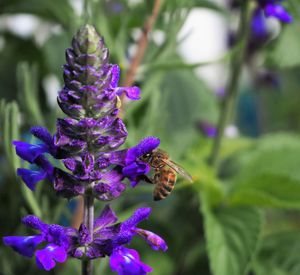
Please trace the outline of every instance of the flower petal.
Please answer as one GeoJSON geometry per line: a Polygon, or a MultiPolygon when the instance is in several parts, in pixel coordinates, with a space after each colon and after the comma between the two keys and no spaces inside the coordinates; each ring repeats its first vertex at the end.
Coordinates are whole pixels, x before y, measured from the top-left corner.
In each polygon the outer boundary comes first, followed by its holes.
{"type": "Polygon", "coordinates": [[[92,240],[91,236],[87,227],[85,226],[87,225],[81,224],[78,231],[79,234],[78,239],[80,245],[83,245],[90,244],[92,240]]]}
{"type": "Polygon", "coordinates": [[[124,248],[126,247],[122,247],[115,250],[114,251],[110,257],[110,266],[112,270],[118,272],[119,275],[142,275],[147,274],[147,273],[152,271],[152,268],[149,266],[140,261],[140,258],[138,252],[132,249],[124,248]]]}
{"type": "Polygon", "coordinates": [[[110,70],[109,72],[111,75],[111,79],[110,84],[111,88],[116,88],[118,84],[120,75],[120,69],[118,65],[117,64],[113,64],[115,65],[112,65],[110,70]]]}
{"type": "Polygon", "coordinates": [[[45,153],[49,152],[49,149],[47,145],[43,144],[36,144],[38,145],[28,143],[21,141],[13,141],[13,144],[15,147],[16,152],[19,157],[31,163],[33,163],[36,158],[42,154],[45,153]]]}
{"type": "Polygon", "coordinates": [[[55,267],[56,263],[57,262],[62,263],[66,261],[67,257],[67,253],[64,248],[57,246],[58,245],[48,244],[44,249],[38,250],[37,250],[35,254],[36,256],[36,262],[37,266],[41,269],[47,270],[48,271],[55,267]]]}
{"type": "Polygon", "coordinates": [[[139,100],[141,98],[140,95],[140,89],[138,87],[134,86],[132,87],[119,87],[115,88],[117,95],[123,95],[121,94],[125,93],[126,97],[132,100],[139,100]]]}
{"type": "Polygon", "coordinates": [[[17,175],[20,176],[27,186],[27,187],[33,191],[35,190],[35,187],[38,182],[46,178],[47,177],[47,173],[46,172],[42,170],[38,170],[34,171],[29,169],[22,168],[18,168],[17,171],[17,175]]]}
{"type": "Polygon", "coordinates": [[[291,23],[293,20],[292,16],[284,9],[284,7],[279,4],[267,4],[265,8],[265,12],[266,16],[272,16],[277,18],[283,22],[287,23],[291,23]]]}
{"type": "Polygon", "coordinates": [[[95,220],[94,225],[94,231],[96,232],[100,230],[102,228],[111,225],[117,221],[118,219],[115,213],[111,208],[110,205],[106,205],[103,210],[99,217],[95,220]]]}
{"type": "Polygon", "coordinates": [[[41,235],[37,235],[35,236],[11,236],[3,237],[3,240],[4,244],[11,247],[17,252],[24,256],[28,257],[32,257],[35,249],[44,239],[41,235]]]}
{"type": "Polygon", "coordinates": [[[130,217],[121,224],[121,228],[123,232],[124,229],[124,231],[134,229],[137,224],[144,220],[148,218],[151,212],[151,208],[139,208],[133,213],[131,217],[130,217]]]}
{"type": "Polygon", "coordinates": [[[38,230],[43,231],[47,230],[48,226],[39,218],[33,215],[27,215],[29,216],[25,216],[22,220],[22,223],[26,225],[27,227],[38,230]]]}
{"type": "Polygon", "coordinates": [[[54,146],[54,141],[52,136],[49,132],[45,127],[37,126],[35,126],[31,128],[30,131],[33,135],[45,143],[45,144],[49,146],[49,148],[53,148],[54,146]]]}
{"type": "Polygon", "coordinates": [[[138,235],[145,239],[149,245],[150,245],[153,250],[159,250],[166,251],[168,248],[165,242],[161,237],[150,231],[145,230],[138,228],[134,230],[138,235]]]}
{"type": "Polygon", "coordinates": [[[143,155],[152,151],[158,147],[160,143],[160,140],[156,137],[155,137],[149,136],[151,137],[147,137],[140,141],[138,145],[129,149],[128,149],[125,162],[127,163],[125,164],[129,164],[137,159],[143,155]]]}
{"type": "Polygon", "coordinates": [[[151,169],[149,165],[149,164],[142,162],[135,162],[123,168],[122,171],[123,175],[130,178],[149,173],[150,169],[151,169]]]}

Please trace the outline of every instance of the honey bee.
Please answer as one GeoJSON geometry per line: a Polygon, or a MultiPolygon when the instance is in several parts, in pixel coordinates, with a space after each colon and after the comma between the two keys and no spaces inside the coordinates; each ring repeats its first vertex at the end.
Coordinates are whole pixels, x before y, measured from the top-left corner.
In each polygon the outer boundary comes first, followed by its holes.
{"type": "Polygon", "coordinates": [[[156,149],[151,152],[145,154],[140,157],[140,160],[149,164],[155,171],[153,179],[149,179],[147,176],[147,181],[151,183],[155,184],[153,195],[153,198],[156,202],[165,198],[170,194],[174,187],[176,180],[178,174],[179,174],[192,183],[192,177],[181,167],[170,159],[168,153],[160,149],[156,149]]]}

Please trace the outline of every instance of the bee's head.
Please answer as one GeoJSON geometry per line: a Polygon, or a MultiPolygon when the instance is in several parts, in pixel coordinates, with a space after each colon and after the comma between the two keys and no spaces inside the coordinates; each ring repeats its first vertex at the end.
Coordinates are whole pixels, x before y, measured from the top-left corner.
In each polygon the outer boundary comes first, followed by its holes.
{"type": "Polygon", "coordinates": [[[145,162],[149,162],[150,159],[152,155],[152,151],[147,153],[146,153],[141,156],[140,159],[140,160],[145,162]]]}

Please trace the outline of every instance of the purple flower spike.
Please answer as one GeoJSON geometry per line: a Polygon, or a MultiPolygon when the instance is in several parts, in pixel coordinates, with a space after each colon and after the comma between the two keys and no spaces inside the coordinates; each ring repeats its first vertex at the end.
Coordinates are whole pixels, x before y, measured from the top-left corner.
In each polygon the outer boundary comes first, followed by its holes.
{"type": "Polygon", "coordinates": [[[110,258],[110,266],[113,271],[118,272],[119,275],[143,275],[148,273],[152,271],[152,268],[149,266],[140,261],[140,258],[138,252],[132,249],[124,248],[126,247],[121,247],[121,248],[114,250],[110,258]]]}
{"type": "Polygon", "coordinates": [[[47,178],[47,173],[43,170],[36,170],[36,171],[23,168],[18,168],[17,171],[17,175],[20,176],[28,188],[34,191],[37,183],[42,180],[46,178],[47,178]]]}
{"type": "Polygon", "coordinates": [[[291,23],[293,20],[292,16],[284,9],[284,7],[278,4],[267,4],[265,8],[265,12],[266,16],[276,17],[277,18],[281,21],[285,23],[291,23]]]}
{"type": "Polygon", "coordinates": [[[37,266],[41,269],[47,270],[48,271],[54,268],[56,264],[56,262],[62,263],[66,261],[67,259],[67,254],[65,250],[57,245],[49,244],[44,249],[38,250],[36,252],[36,262],[37,266]]]}
{"type": "Polygon", "coordinates": [[[132,148],[117,150],[126,140],[128,134],[125,124],[118,115],[122,104],[120,96],[124,95],[131,100],[140,100],[140,90],[137,86],[129,87],[119,87],[120,69],[118,65],[109,63],[109,52],[104,43],[104,39],[98,34],[92,25],[84,25],[73,38],[71,47],[66,50],[66,63],[63,67],[64,84],[58,94],[57,101],[60,108],[65,113],[67,117],[57,119],[55,135],[51,135],[46,128],[38,126],[31,128],[31,133],[43,143],[41,144],[31,144],[21,141],[13,141],[17,153],[21,158],[32,164],[29,169],[19,168],[17,173],[31,190],[35,189],[37,182],[47,178],[52,184],[57,195],[70,199],[79,196],[84,197],[84,223],[78,228],[64,227],[57,224],[47,224],[34,215],[27,216],[22,221],[24,225],[39,232],[31,236],[8,236],[3,239],[5,245],[9,246],[22,255],[28,257],[35,256],[36,264],[39,268],[48,271],[54,268],[57,263],[64,263],[69,256],[86,261],[102,257],[110,257],[111,269],[122,275],[142,275],[152,271],[152,268],[141,262],[137,251],[123,247],[129,244],[134,236],[142,236],[154,250],[166,250],[167,246],[163,239],[152,232],[137,228],[138,224],[149,217],[151,208],[139,208],[127,220],[120,222],[112,209],[107,205],[99,217],[95,219],[93,225],[86,221],[92,220],[93,211],[86,211],[95,200],[108,201],[118,198],[126,190],[128,178],[133,188],[151,170],[150,165],[140,160],[141,156],[154,150],[160,145],[160,140],[155,137],[148,137],[132,148]],[[61,163],[65,166],[66,170],[61,168],[61,163]]]}
{"type": "Polygon", "coordinates": [[[8,236],[3,238],[3,241],[5,245],[10,246],[17,252],[26,257],[32,257],[34,253],[36,247],[43,241],[43,237],[41,235],[38,235],[34,236],[8,236]]]}

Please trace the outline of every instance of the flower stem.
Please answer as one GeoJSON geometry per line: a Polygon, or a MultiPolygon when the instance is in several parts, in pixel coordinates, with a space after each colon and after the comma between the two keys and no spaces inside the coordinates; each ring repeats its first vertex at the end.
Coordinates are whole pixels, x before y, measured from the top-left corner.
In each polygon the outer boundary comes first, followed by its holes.
{"type": "MultiPolygon", "coordinates": [[[[94,197],[90,195],[85,195],[84,200],[84,213],[83,222],[86,226],[88,228],[89,232],[93,239],[94,215],[94,197]]],[[[90,259],[87,258],[82,261],[82,275],[92,275],[93,271],[93,267],[92,262],[90,259]]]]}
{"type": "Polygon", "coordinates": [[[84,0],[83,3],[83,7],[82,16],[84,23],[88,23],[90,17],[89,8],[89,0],[84,0]]]}
{"type": "Polygon", "coordinates": [[[225,128],[227,124],[232,118],[234,111],[235,104],[238,94],[239,82],[241,75],[243,67],[245,54],[247,46],[250,21],[250,14],[248,10],[249,4],[249,0],[241,1],[241,9],[237,39],[237,44],[236,48],[233,53],[230,65],[230,70],[231,72],[225,92],[226,92],[225,97],[222,103],[220,116],[217,127],[217,135],[214,141],[212,149],[211,154],[208,161],[211,166],[216,166],[218,159],[225,128]]]}
{"type": "Polygon", "coordinates": [[[160,8],[161,4],[161,0],[155,0],[153,6],[152,12],[150,16],[145,22],[142,30],[142,34],[138,42],[137,46],[137,50],[135,56],[134,56],[126,73],[125,80],[124,78],[123,85],[124,87],[131,86],[134,82],[137,70],[144,56],[148,43],[148,36],[151,31],[159,13],[160,8]]]}

